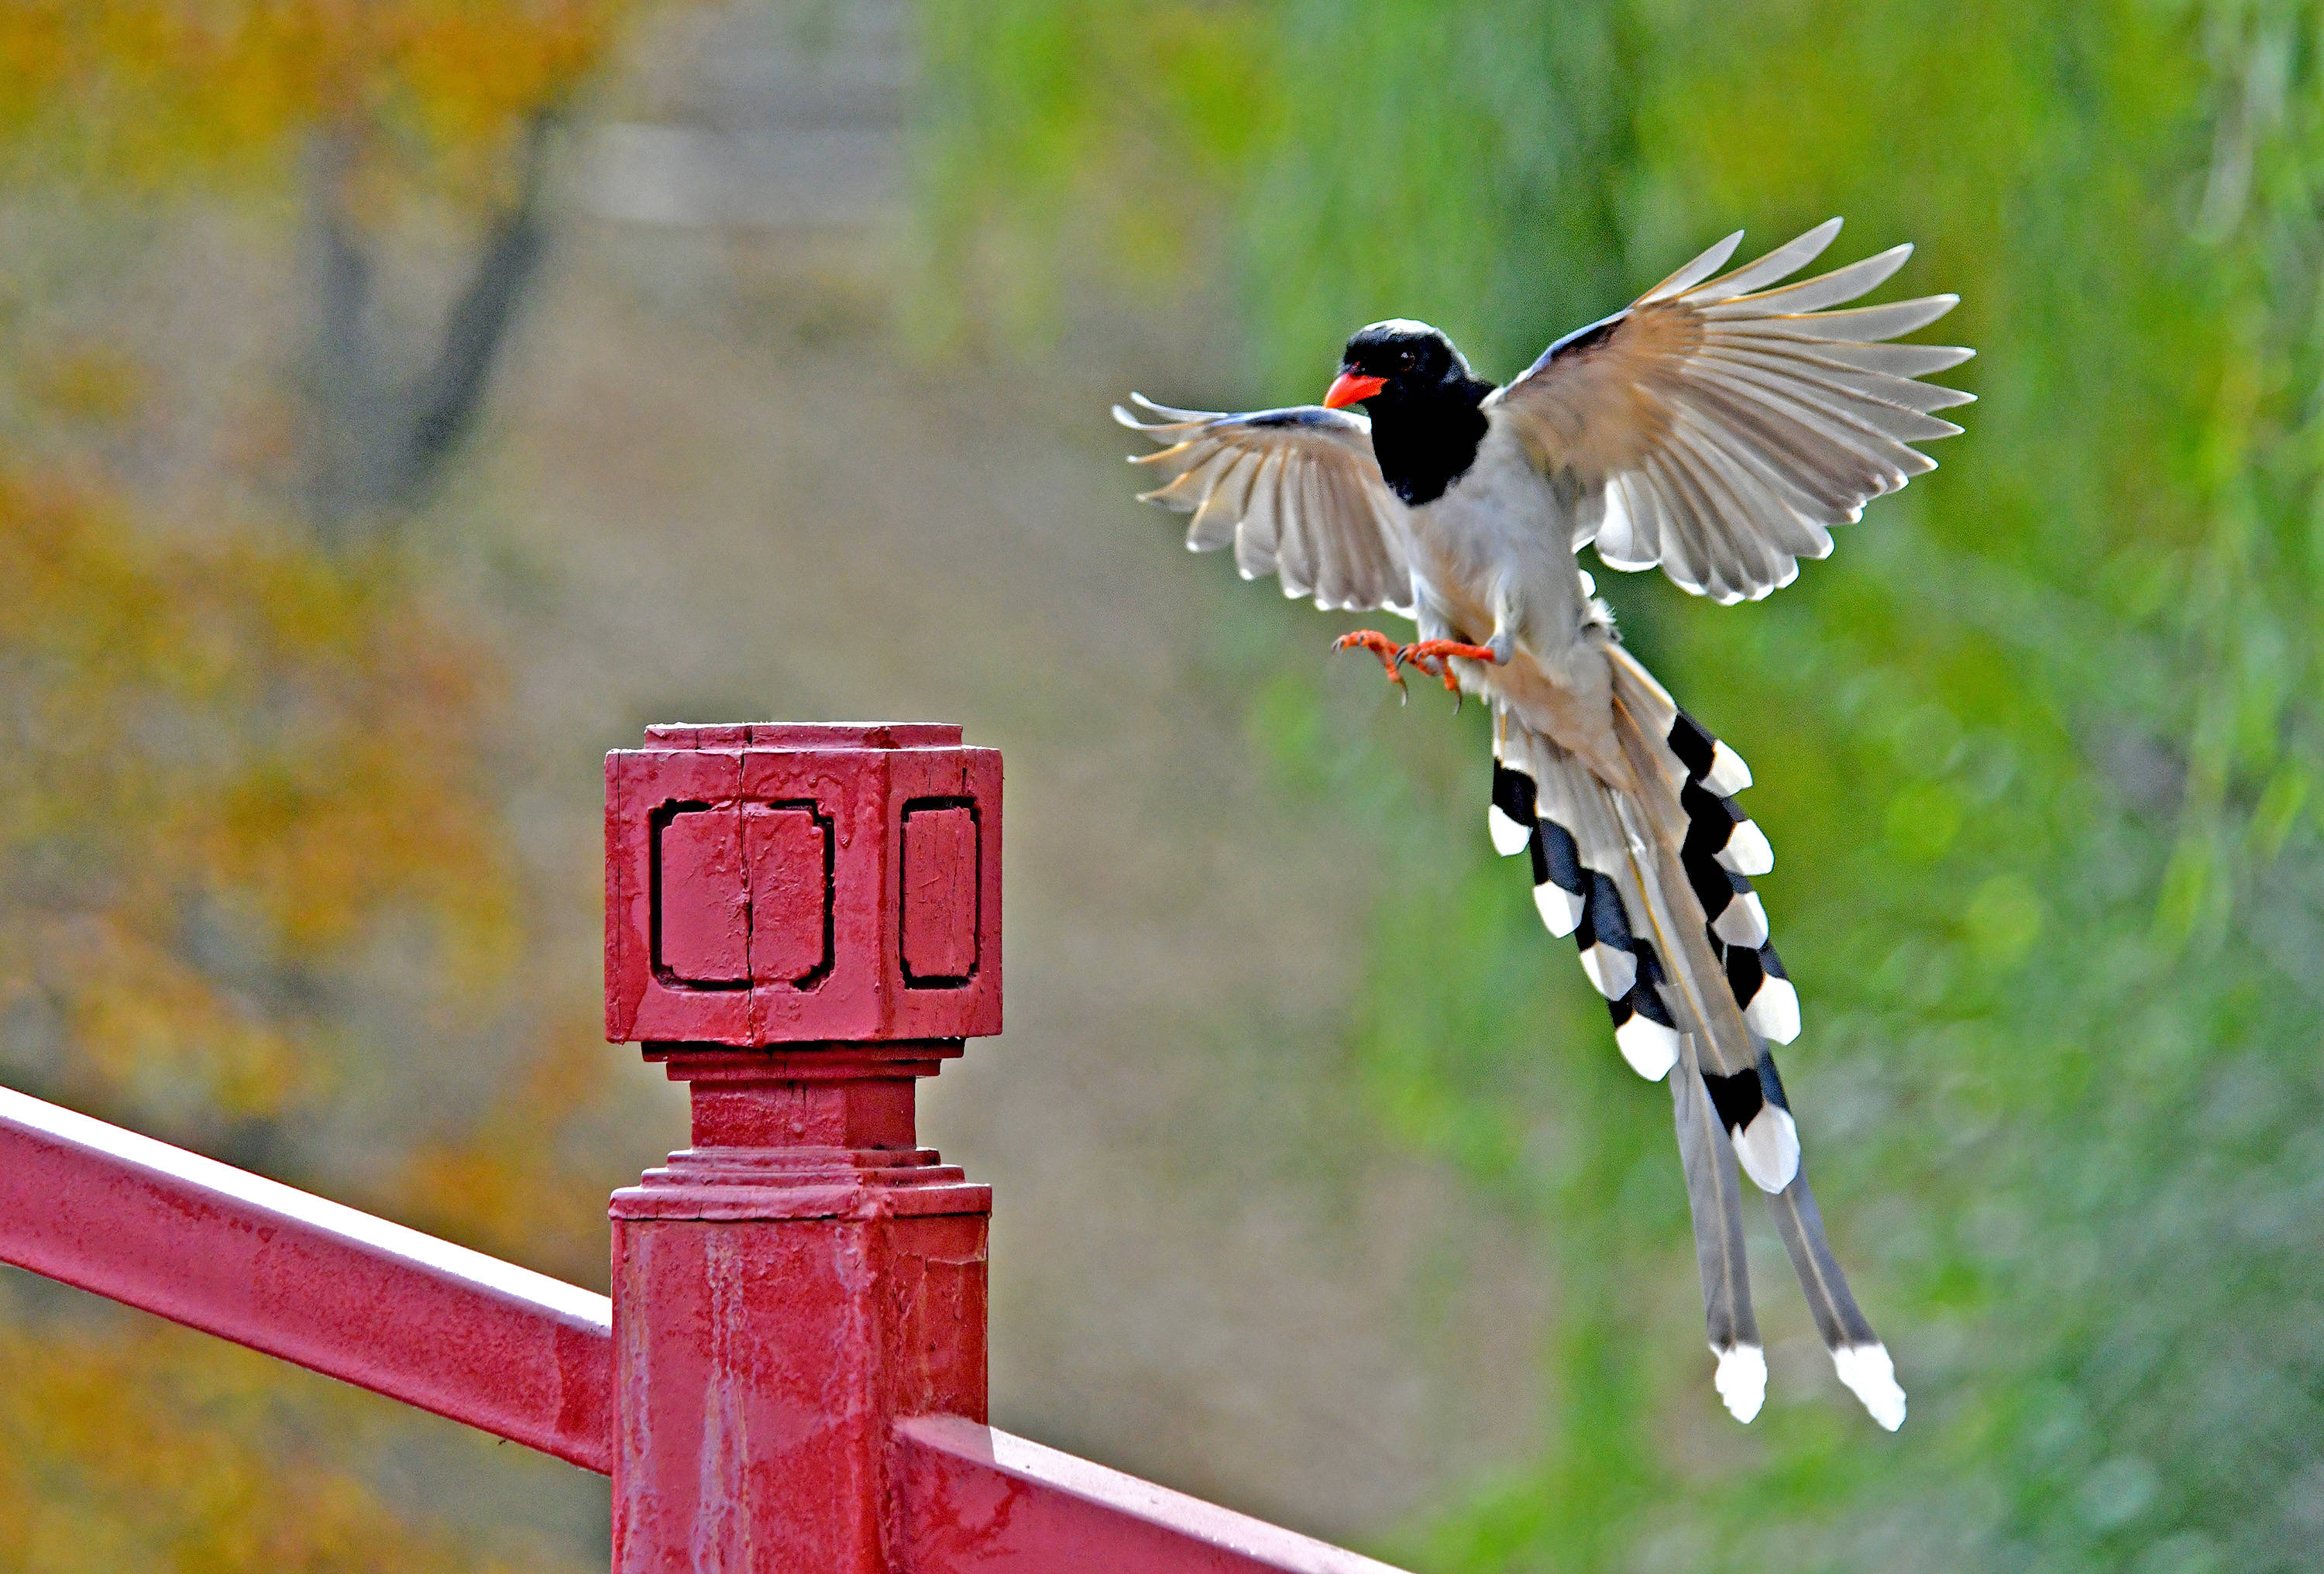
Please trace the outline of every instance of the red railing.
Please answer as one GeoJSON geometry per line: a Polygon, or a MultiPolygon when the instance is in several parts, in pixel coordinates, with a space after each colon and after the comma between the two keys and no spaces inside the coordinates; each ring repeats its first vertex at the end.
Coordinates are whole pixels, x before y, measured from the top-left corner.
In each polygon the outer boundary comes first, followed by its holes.
{"type": "Polygon", "coordinates": [[[1386,1566],[990,1429],[985,1422],[988,1192],[916,1141],[915,1082],[1001,1026],[1001,767],[997,752],[963,747],[958,728],[781,726],[650,728],[648,748],[607,757],[606,1000],[608,1037],[635,1043],[690,1089],[693,1146],[613,1197],[613,1297],[609,1300],[71,1112],[0,1089],[0,1257],[613,1476],[613,1566],[619,1574],[1084,1574],[1084,1570],[1381,1572],[1386,1566]]]}

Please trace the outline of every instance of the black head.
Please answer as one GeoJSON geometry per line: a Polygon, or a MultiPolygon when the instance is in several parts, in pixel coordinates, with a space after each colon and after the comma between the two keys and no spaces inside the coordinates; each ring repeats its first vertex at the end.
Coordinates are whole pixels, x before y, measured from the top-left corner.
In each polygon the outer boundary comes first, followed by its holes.
{"type": "Polygon", "coordinates": [[[1406,503],[1417,506],[1439,497],[1470,468],[1488,425],[1480,406],[1493,386],[1475,377],[1465,359],[1441,330],[1412,319],[1392,319],[1363,327],[1346,343],[1342,368],[1323,399],[1328,409],[1360,404],[1370,418],[1372,446],[1386,482],[1406,503]]]}
{"type": "Polygon", "coordinates": [[[1429,325],[1412,319],[1390,319],[1361,328],[1346,342],[1341,371],[1323,400],[1329,409],[1358,403],[1375,410],[1378,405],[1430,401],[1431,395],[1476,382],[1465,359],[1444,334],[1429,325]]]}

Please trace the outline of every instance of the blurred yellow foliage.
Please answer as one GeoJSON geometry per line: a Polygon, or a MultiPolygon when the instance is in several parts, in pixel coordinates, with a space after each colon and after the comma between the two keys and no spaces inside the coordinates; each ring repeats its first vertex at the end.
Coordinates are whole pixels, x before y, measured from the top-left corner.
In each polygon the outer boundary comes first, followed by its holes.
{"type": "Polygon", "coordinates": [[[516,1569],[506,1561],[474,1561],[446,1536],[416,1530],[353,1477],[263,1445],[293,1422],[280,1400],[276,1370],[260,1357],[211,1350],[193,1335],[144,1324],[119,1332],[28,1335],[0,1328],[0,1569],[20,1574],[113,1574],[164,1569],[185,1574],[264,1569],[273,1574],[425,1574],[516,1569]]]}
{"type": "Polygon", "coordinates": [[[561,104],[599,60],[622,5],[613,0],[16,0],[0,33],[0,141],[15,143],[17,156],[78,175],[152,189],[199,173],[235,185],[279,179],[301,133],[318,127],[383,126],[467,183],[497,179],[497,154],[524,119],[561,104]]]}
{"type": "MultiPolygon", "coordinates": [[[[397,440],[439,408],[416,400],[403,428],[330,426],[382,402],[370,384],[327,407],[308,347],[316,302],[247,287],[253,278],[330,288],[304,266],[318,213],[350,265],[370,267],[418,202],[503,240],[538,196],[539,127],[571,100],[604,56],[623,0],[16,0],[0,23],[0,195],[23,216],[0,235],[0,1037],[10,1081],[183,1142],[230,1136],[300,1162],[266,1137],[437,1008],[408,1001],[359,1022],[342,984],[367,947],[391,940],[417,992],[519,1025],[518,1071],[494,1140],[374,1167],[408,1191],[364,1199],[528,1256],[527,1215],[597,1219],[595,1252],[558,1237],[551,1256],[603,1263],[601,1203],[556,1208],[560,1126],[588,1104],[601,1064],[538,1024],[579,1018],[509,1007],[528,932],[493,781],[497,656],[395,529],[320,511],[310,480],[330,442],[397,440]],[[251,358],[217,369],[181,330],[240,310],[215,339],[251,358]],[[181,274],[179,251],[196,233],[211,273],[181,274]]],[[[211,1341],[130,1321],[24,1320],[0,1290],[0,1570],[435,1570],[502,1568],[449,1533],[412,1525],[362,1483],[360,1449],[313,1446],[347,1421],[310,1379],[211,1341]]]]}
{"type": "Polygon", "coordinates": [[[46,355],[31,360],[23,372],[27,400],[64,419],[97,423],[123,421],[137,412],[147,388],[145,372],[115,347],[99,343],[83,342],[60,346],[46,355]]]}
{"type": "Polygon", "coordinates": [[[269,1114],[304,1080],[277,1000],[255,982],[226,983],[189,956],[193,925],[272,965],[244,971],[259,980],[327,959],[383,910],[405,907],[432,916],[453,958],[479,982],[510,954],[510,896],[491,815],[476,787],[481,651],[429,608],[408,567],[390,557],[343,559],[231,533],[190,543],[138,530],[116,499],[78,482],[0,473],[0,674],[11,702],[0,724],[0,1003],[37,992],[64,1017],[81,1069],[115,1093],[151,1077],[193,1085],[226,1114],[269,1114]]]}

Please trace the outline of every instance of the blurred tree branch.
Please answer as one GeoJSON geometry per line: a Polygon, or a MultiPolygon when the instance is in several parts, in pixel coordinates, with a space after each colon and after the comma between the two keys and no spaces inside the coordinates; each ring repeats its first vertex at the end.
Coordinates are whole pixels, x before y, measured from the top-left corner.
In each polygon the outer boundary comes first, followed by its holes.
{"type": "Polygon", "coordinates": [[[399,380],[400,346],[384,343],[372,314],[375,244],[353,214],[349,190],[359,133],[339,126],[318,133],[309,179],[318,299],[313,381],[316,414],[311,492],[316,523],[325,540],[339,546],[375,527],[383,510],[417,503],[447,463],[475,420],[493,364],[548,243],[542,201],[556,114],[544,108],[530,115],[519,142],[513,196],[484,218],[475,263],[446,317],[433,354],[420,373],[399,380]]]}

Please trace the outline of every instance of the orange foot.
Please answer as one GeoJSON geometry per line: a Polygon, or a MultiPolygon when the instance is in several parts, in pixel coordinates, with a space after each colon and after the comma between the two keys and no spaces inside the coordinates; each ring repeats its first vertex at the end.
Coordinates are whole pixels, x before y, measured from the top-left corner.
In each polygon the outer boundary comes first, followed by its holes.
{"type": "Polygon", "coordinates": [[[1388,679],[1401,689],[1406,686],[1400,671],[1405,646],[1375,631],[1362,630],[1344,634],[1334,640],[1333,647],[1334,653],[1360,648],[1373,653],[1380,661],[1388,679]]]}
{"type": "Polygon", "coordinates": [[[1459,685],[1446,658],[1458,657],[1490,663],[1496,659],[1489,648],[1442,639],[1402,645],[1374,631],[1365,630],[1344,634],[1333,642],[1334,652],[1359,648],[1370,651],[1381,661],[1388,680],[1404,688],[1400,667],[1408,664],[1441,680],[1448,691],[1459,694],[1459,685]]]}
{"type": "Polygon", "coordinates": [[[1497,660],[1490,648],[1446,640],[1423,640],[1406,646],[1399,654],[1399,658],[1441,678],[1449,691],[1458,692],[1458,685],[1446,658],[1458,657],[1489,664],[1497,660]]]}

